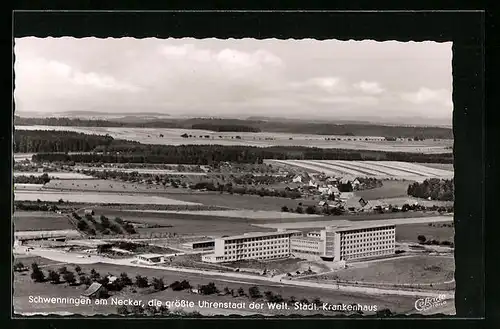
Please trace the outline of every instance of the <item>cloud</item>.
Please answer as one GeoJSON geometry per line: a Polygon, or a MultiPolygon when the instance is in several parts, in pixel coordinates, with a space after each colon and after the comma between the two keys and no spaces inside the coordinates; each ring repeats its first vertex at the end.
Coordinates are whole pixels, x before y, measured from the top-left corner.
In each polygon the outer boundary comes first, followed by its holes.
{"type": "Polygon", "coordinates": [[[445,89],[432,89],[421,87],[418,91],[414,92],[409,92],[401,93],[400,97],[404,100],[414,104],[418,104],[439,103],[448,106],[452,105],[451,92],[445,89]]]}
{"type": "Polygon", "coordinates": [[[355,83],[353,86],[354,88],[363,92],[367,94],[376,95],[380,94],[384,92],[384,89],[376,82],[372,82],[362,81],[358,83],[355,83]]]}
{"type": "Polygon", "coordinates": [[[15,64],[16,79],[21,85],[24,79],[28,79],[32,82],[36,82],[46,84],[59,85],[62,90],[69,90],[73,86],[86,86],[99,90],[136,92],[142,89],[129,83],[122,82],[109,75],[92,72],[83,72],[65,63],[53,60],[46,60],[42,58],[34,58],[36,59],[20,60],[15,64]]]}

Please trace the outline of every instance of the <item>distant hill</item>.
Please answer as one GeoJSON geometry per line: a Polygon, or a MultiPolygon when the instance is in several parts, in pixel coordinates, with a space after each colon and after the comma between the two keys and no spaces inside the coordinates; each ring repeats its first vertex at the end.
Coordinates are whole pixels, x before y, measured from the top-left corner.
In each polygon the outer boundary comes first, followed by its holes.
{"type": "Polygon", "coordinates": [[[31,125],[64,126],[107,127],[166,128],[196,129],[216,131],[251,132],[271,132],[322,135],[367,136],[376,136],[392,138],[445,139],[453,139],[453,132],[451,128],[439,127],[405,126],[358,123],[354,124],[338,124],[326,122],[283,121],[267,121],[232,119],[215,119],[201,118],[179,119],[144,119],[136,120],[132,117],[120,120],[91,119],[55,118],[22,118],[15,115],[14,122],[15,126],[31,125]]]}

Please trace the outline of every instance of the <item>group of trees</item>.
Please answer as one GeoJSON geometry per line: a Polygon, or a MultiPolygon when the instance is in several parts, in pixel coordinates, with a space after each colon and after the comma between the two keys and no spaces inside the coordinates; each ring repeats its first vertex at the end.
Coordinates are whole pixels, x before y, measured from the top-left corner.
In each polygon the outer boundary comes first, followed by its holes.
{"type": "Polygon", "coordinates": [[[14,183],[27,184],[45,184],[49,182],[50,182],[50,178],[47,173],[44,173],[44,174],[37,176],[32,175],[28,176],[24,175],[14,176],[14,183]]]}
{"type": "Polygon", "coordinates": [[[286,189],[278,190],[261,187],[257,188],[253,186],[248,187],[246,186],[235,186],[231,183],[221,184],[215,184],[212,182],[199,182],[188,186],[192,189],[197,190],[218,191],[222,193],[225,192],[230,194],[251,195],[258,195],[262,197],[266,196],[275,197],[280,197],[287,198],[296,199],[301,197],[301,193],[297,191],[286,189]]]}
{"type": "Polygon", "coordinates": [[[383,182],[380,180],[376,178],[372,177],[357,177],[357,179],[360,183],[360,188],[364,190],[378,188],[383,186],[383,182]]]}
{"type": "Polygon", "coordinates": [[[285,160],[289,159],[310,160],[376,160],[437,163],[452,163],[454,155],[450,153],[440,154],[428,154],[340,149],[325,149],[309,147],[291,147],[281,146],[260,148],[251,146],[229,145],[152,145],[136,144],[118,145],[112,144],[104,147],[95,147],[94,152],[107,151],[103,153],[68,154],[60,153],[39,153],[34,155],[32,160],[36,162],[76,162],[93,163],[97,162],[106,163],[166,163],[200,165],[209,165],[221,162],[262,163],[263,159],[274,159],[285,160]]]}
{"type": "Polygon", "coordinates": [[[59,152],[88,152],[92,151],[98,146],[108,146],[115,140],[110,136],[96,135],[92,135],[74,132],[64,131],[25,130],[15,130],[14,135],[14,152],[19,153],[59,152]]]}
{"type": "Polygon", "coordinates": [[[83,218],[76,213],[74,211],[72,214],[73,218],[77,220],[77,228],[82,231],[90,235],[95,235],[99,233],[103,235],[120,234],[124,231],[129,234],[135,234],[136,231],[132,224],[124,221],[121,218],[117,217],[113,220],[111,220],[105,216],[101,215],[98,222],[91,214],[86,214],[83,218]],[[92,225],[88,225],[90,221],[92,225]]]}
{"type": "Polygon", "coordinates": [[[453,179],[450,180],[446,179],[430,178],[432,179],[427,179],[421,183],[417,182],[414,183],[409,186],[407,191],[408,195],[420,198],[431,198],[432,200],[447,201],[453,201],[454,197],[454,183],[453,179]]]}
{"type": "Polygon", "coordinates": [[[257,127],[253,127],[248,125],[238,124],[229,124],[221,123],[223,124],[211,123],[201,123],[197,124],[193,124],[190,129],[196,129],[212,131],[221,132],[260,132],[261,130],[257,127]]]}
{"type": "Polygon", "coordinates": [[[14,204],[15,205],[15,209],[19,210],[28,211],[49,211],[54,212],[60,209],[54,204],[45,203],[37,202],[23,202],[15,201],[14,204]]]}
{"type": "Polygon", "coordinates": [[[420,244],[431,245],[437,245],[448,246],[453,248],[454,247],[454,243],[450,241],[446,240],[440,241],[435,239],[429,240],[423,235],[418,235],[417,240],[418,240],[420,244]]]}

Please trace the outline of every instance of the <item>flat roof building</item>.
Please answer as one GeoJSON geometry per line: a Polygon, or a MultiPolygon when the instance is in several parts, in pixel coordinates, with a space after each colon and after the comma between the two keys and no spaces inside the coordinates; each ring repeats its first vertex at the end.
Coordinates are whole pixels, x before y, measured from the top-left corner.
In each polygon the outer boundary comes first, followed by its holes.
{"type": "Polygon", "coordinates": [[[164,255],[160,254],[140,254],[142,255],[138,255],[135,257],[136,259],[139,263],[148,264],[158,264],[163,263],[165,262],[165,258],[164,255]]]}
{"type": "Polygon", "coordinates": [[[214,253],[202,256],[202,261],[213,263],[237,261],[239,260],[256,259],[265,260],[270,259],[285,258],[290,256],[290,238],[293,236],[301,236],[301,231],[279,231],[275,232],[255,232],[215,239],[214,253]]]}
{"type": "Polygon", "coordinates": [[[324,249],[323,242],[320,237],[300,236],[291,237],[290,242],[291,253],[296,254],[301,254],[320,255],[324,249]]]}

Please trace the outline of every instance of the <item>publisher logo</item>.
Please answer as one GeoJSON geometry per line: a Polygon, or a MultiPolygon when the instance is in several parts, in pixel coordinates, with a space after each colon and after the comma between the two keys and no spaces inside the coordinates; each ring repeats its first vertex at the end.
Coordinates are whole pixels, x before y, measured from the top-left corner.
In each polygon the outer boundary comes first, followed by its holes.
{"type": "Polygon", "coordinates": [[[429,309],[444,305],[446,304],[446,296],[441,294],[435,297],[429,297],[416,300],[415,304],[415,308],[416,310],[421,312],[429,310],[429,309]]]}

